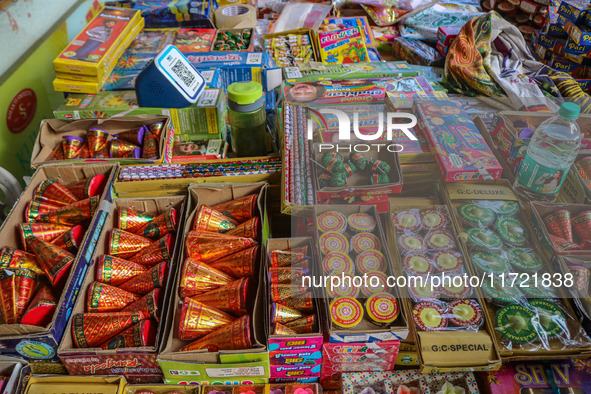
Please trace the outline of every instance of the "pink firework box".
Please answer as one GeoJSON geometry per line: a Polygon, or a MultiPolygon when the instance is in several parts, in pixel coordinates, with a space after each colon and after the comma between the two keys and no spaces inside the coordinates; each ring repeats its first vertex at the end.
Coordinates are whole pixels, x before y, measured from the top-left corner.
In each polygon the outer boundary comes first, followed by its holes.
{"type": "Polygon", "coordinates": [[[419,125],[428,141],[445,182],[500,179],[502,172],[502,168],[476,126],[472,121],[469,115],[454,102],[445,100],[415,100],[414,111],[417,116],[419,125]]]}
{"type": "Polygon", "coordinates": [[[343,372],[364,371],[384,371],[393,370],[400,346],[400,341],[396,340],[389,341],[358,343],[325,343],[323,349],[323,358],[322,377],[332,376],[343,372]]]}
{"type": "Polygon", "coordinates": [[[457,36],[461,29],[461,26],[440,26],[437,32],[437,36],[438,42],[442,44],[443,47],[448,47],[457,36]]]}
{"type": "Polygon", "coordinates": [[[335,31],[323,32],[318,33],[319,49],[323,63],[328,64],[335,64],[358,63],[367,62],[369,57],[365,43],[365,38],[359,27],[351,27],[335,31]]]}

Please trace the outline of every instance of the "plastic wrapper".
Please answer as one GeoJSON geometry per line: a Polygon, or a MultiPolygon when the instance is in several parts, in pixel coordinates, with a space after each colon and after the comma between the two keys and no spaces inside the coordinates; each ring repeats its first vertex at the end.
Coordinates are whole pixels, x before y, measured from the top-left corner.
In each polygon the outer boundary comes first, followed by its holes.
{"type": "Polygon", "coordinates": [[[443,66],[445,58],[435,49],[420,41],[401,37],[394,38],[393,53],[396,58],[400,60],[404,60],[412,64],[439,67],[443,66]]]}
{"type": "Polygon", "coordinates": [[[289,2],[284,8],[279,17],[273,26],[273,32],[277,33],[292,30],[300,29],[305,27],[317,31],[331,10],[332,6],[316,3],[305,3],[289,2]]]}
{"type": "Polygon", "coordinates": [[[389,26],[394,24],[398,18],[407,13],[407,11],[401,10],[394,8],[384,7],[375,5],[371,5],[361,4],[364,9],[375,23],[376,25],[381,26],[389,26]]]}

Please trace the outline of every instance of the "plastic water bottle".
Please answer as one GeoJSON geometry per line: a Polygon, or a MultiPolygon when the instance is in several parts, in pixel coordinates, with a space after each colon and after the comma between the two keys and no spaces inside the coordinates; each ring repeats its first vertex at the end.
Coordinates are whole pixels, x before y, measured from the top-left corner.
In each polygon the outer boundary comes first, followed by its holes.
{"type": "Polygon", "coordinates": [[[263,100],[263,92],[261,83],[253,81],[247,82],[236,82],[231,84],[228,88],[228,118],[231,134],[232,149],[237,157],[256,156],[263,156],[267,154],[266,139],[266,113],[263,100]]]}
{"type": "Polygon", "coordinates": [[[534,200],[553,202],[556,198],[572,164],[577,156],[581,143],[582,136],[576,121],[580,112],[580,108],[577,104],[566,102],[561,105],[558,115],[547,120],[537,127],[529,144],[525,157],[517,175],[514,185],[514,191],[526,202],[534,200]]]}

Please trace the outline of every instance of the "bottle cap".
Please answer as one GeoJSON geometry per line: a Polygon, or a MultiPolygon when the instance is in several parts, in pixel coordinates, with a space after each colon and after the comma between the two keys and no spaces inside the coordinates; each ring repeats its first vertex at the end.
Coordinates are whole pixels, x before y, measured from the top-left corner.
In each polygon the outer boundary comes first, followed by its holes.
{"type": "Polygon", "coordinates": [[[228,88],[228,99],[240,105],[246,105],[251,104],[255,102],[262,97],[262,86],[260,83],[253,81],[247,82],[236,82],[231,84],[228,88]]]}
{"type": "Polygon", "coordinates": [[[559,115],[566,119],[575,119],[579,118],[580,108],[577,104],[569,102],[564,102],[561,106],[559,110],[559,115]]]}

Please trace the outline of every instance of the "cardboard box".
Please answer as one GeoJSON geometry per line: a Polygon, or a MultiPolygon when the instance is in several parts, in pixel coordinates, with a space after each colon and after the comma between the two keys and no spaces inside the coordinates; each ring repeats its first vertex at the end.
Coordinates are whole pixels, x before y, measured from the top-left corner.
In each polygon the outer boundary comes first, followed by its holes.
{"type": "MultiPolygon", "coordinates": [[[[65,334],[58,349],[59,358],[71,375],[124,375],[128,381],[139,382],[161,382],[162,374],[156,359],[156,354],[163,336],[164,325],[163,320],[167,315],[168,304],[178,263],[179,245],[175,244],[172,251],[172,256],[169,262],[165,288],[162,288],[161,320],[158,324],[154,346],[105,350],[98,348],[75,348],[72,336],[72,320],[68,323],[65,334]]],[[[80,296],[74,305],[72,314],[86,313],[86,302],[90,285],[96,280],[96,263],[100,257],[107,254],[110,230],[116,228],[118,208],[130,208],[159,215],[172,208],[177,209],[177,219],[178,231],[183,228],[185,197],[175,196],[171,197],[126,199],[115,199],[106,212],[106,219],[103,231],[97,242],[97,247],[94,252],[88,274],[80,287],[80,296]]],[[[181,237],[176,236],[176,242],[181,237]]]]}
{"type": "Polygon", "coordinates": [[[14,357],[0,356],[0,375],[3,379],[0,383],[0,391],[4,394],[12,394],[18,392],[20,382],[21,374],[23,367],[28,366],[25,361],[14,357]]]}
{"type": "Polygon", "coordinates": [[[87,394],[91,393],[112,394],[123,394],[126,383],[125,379],[120,376],[84,376],[50,375],[34,375],[27,381],[23,394],[87,394]]]}
{"type": "Polygon", "coordinates": [[[326,343],[323,348],[323,358],[322,375],[323,379],[338,379],[342,372],[367,371],[388,371],[394,368],[400,345],[400,340],[387,341],[352,343],[326,343]]]}
{"type": "Polygon", "coordinates": [[[254,29],[218,29],[216,35],[214,32],[214,40],[213,40],[210,48],[211,52],[216,52],[220,51],[223,52],[225,51],[215,49],[215,45],[217,41],[221,41],[225,43],[225,41],[221,37],[222,34],[228,32],[233,34],[237,33],[241,33],[245,30],[250,31],[249,46],[245,49],[236,49],[236,51],[241,52],[251,52],[254,50],[255,34],[254,29]]]}
{"type": "MultiPolygon", "coordinates": [[[[572,300],[577,309],[587,322],[582,323],[585,329],[586,325],[591,318],[591,299],[590,294],[591,290],[588,281],[586,288],[583,280],[565,289],[573,299],[572,300]]],[[[552,260],[552,265],[557,269],[555,270],[565,275],[568,273],[575,274],[578,272],[583,273],[587,270],[591,270],[591,256],[582,256],[555,256],[552,260]],[[570,270],[572,266],[574,270],[570,270]]],[[[576,280],[578,276],[573,276],[576,280]]],[[[590,333],[587,328],[587,333],[590,333]]]]}
{"type": "Polygon", "coordinates": [[[201,386],[189,385],[181,385],[159,384],[127,384],[123,390],[122,394],[137,394],[146,393],[161,394],[165,394],[173,392],[178,394],[179,393],[184,393],[197,394],[201,393],[201,386]]]}
{"type": "Polygon", "coordinates": [[[137,163],[171,162],[173,131],[169,116],[143,115],[136,115],[121,118],[99,119],[86,119],[69,121],[57,119],[47,119],[42,121],[31,157],[31,166],[35,168],[40,165],[61,162],[68,163],[102,161],[137,163]],[[87,130],[95,126],[111,134],[107,141],[113,140],[113,136],[119,133],[143,126],[147,126],[162,121],[164,124],[159,143],[159,157],[155,159],[114,158],[94,159],[48,160],[57,145],[60,144],[63,136],[72,135],[86,139],[87,130]]]}
{"type": "Polygon", "coordinates": [[[27,360],[53,360],[56,356],[56,352],[71,313],[80,286],[87,273],[90,257],[94,251],[98,237],[101,233],[106,218],[105,204],[112,200],[111,193],[112,182],[118,166],[116,163],[89,163],[84,165],[78,164],[56,164],[46,165],[38,169],[33,175],[29,185],[24,191],[10,212],[0,228],[0,237],[3,241],[3,246],[22,249],[21,242],[15,228],[17,224],[22,223],[26,206],[33,196],[34,189],[43,181],[50,178],[55,179],[66,185],[100,174],[105,175],[107,180],[101,198],[101,202],[90,224],[77,253],[64,289],[59,296],[57,307],[50,324],[46,327],[41,327],[26,325],[0,325],[0,354],[7,355],[18,355],[27,360]]]}
{"type": "MultiPolygon", "coordinates": [[[[171,306],[166,317],[165,332],[157,360],[163,371],[165,383],[182,384],[209,384],[240,383],[244,382],[261,384],[267,383],[269,376],[269,358],[265,337],[265,320],[264,289],[262,264],[256,266],[255,278],[259,276],[258,288],[252,288],[247,300],[252,303],[251,327],[252,339],[252,348],[248,349],[213,352],[203,351],[194,351],[180,352],[181,348],[191,342],[178,340],[179,306],[180,297],[178,291],[183,264],[186,256],[184,250],[185,236],[181,237],[182,252],[179,256],[179,267],[171,293],[171,306]]],[[[257,205],[263,242],[267,239],[268,231],[266,216],[265,200],[267,184],[263,182],[245,184],[215,184],[189,187],[189,198],[184,228],[180,229],[179,233],[186,234],[191,230],[198,207],[202,205],[211,206],[256,193],[258,194],[257,205]]]]}
{"type": "MultiPolygon", "coordinates": [[[[293,37],[298,36],[308,36],[309,44],[312,49],[312,54],[308,61],[320,61],[316,31],[312,29],[308,28],[301,28],[299,29],[284,31],[277,33],[269,33],[263,35],[263,43],[265,47],[267,44],[267,40],[269,40],[269,44],[274,38],[282,37],[289,40],[288,35],[293,37]]],[[[281,65],[273,55],[275,54],[275,49],[267,48],[267,52],[271,58],[272,57],[276,64],[281,65]]],[[[283,64],[283,66],[289,65],[289,63],[283,64]]],[[[290,57],[291,53],[287,56],[290,57]]]]}

